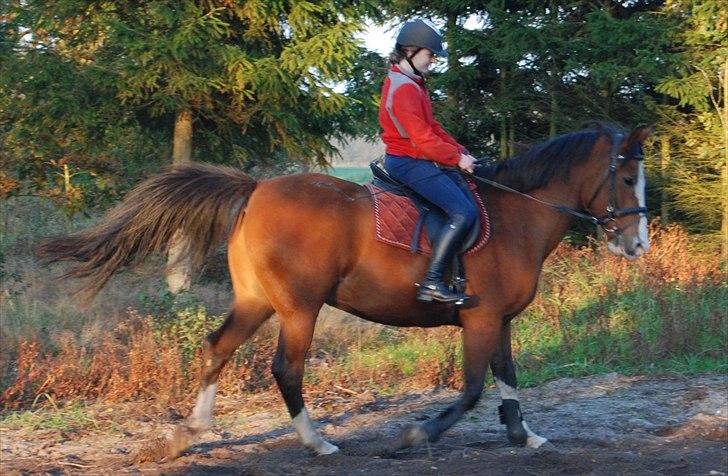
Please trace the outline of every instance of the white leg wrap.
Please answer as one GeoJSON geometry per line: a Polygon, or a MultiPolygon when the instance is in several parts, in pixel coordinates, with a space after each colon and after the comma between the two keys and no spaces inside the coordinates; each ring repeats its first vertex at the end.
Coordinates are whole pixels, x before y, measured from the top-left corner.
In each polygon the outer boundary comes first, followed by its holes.
{"type": "Polygon", "coordinates": [[[303,408],[299,414],[293,419],[293,425],[298,435],[304,446],[314,451],[320,455],[324,455],[333,453],[339,451],[338,447],[326,441],[316,432],[305,408],[303,408]]]}
{"type": "Polygon", "coordinates": [[[189,423],[192,427],[201,429],[209,429],[212,425],[212,414],[216,395],[217,383],[214,383],[199,391],[196,404],[189,419],[189,423]]]}
{"type": "MultiPolygon", "coordinates": [[[[528,436],[527,437],[526,446],[530,448],[538,448],[548,441],[548,440],[534,433],[528,426],[524,419],[522,424],[528,436]]],[[[495,379],[496,384],[500,392],[502,399],[509,399],[519,401],[517,389],[496,378],[495,379]]]]}

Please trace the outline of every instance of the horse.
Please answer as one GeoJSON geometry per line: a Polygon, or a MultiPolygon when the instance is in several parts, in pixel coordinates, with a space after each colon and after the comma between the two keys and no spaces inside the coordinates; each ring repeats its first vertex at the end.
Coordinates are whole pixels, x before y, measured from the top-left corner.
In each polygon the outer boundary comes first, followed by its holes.
{"type": "Polygon", "coordinates": [[[511,321],[534,299],[543,262],[562,239],[577,216],[602,226],[611,253],[633,260],[649,250],[642,145],[652,131],[644,125],[626,134],[604,123],[561,135],[535,146],[521,155],[478,169],[472,178],[479,182],[476,190],[490,210],[492,238],[486,246],[463,257],[468,279],[465,290],[479,302],[470,308],[416,301],[414,284],[425,272],[428,257],[376,241],[371,195],[363,186],[324,174],[302,173],[257,181],[236,168],[198,163],[170,167],[142,182],[94,227],[47,240],[36,251],[44,262],[76,261],[64,276],[83,279],[81,288],[94,296],[117,271],[133,267],[154,252],[166,253],[177,232],[185,236],[185,254],[198,266],[209,252],[227,240],[228,263],[234,294],[232,309],[220,327],[205,338],[197,399],[191,414],[178,425],[166,448],[168,459],[181,455],[200,433],[211,427],[218,377],[228,359],[274,312],[280,316],[280,331],[271,370],[301,443],[317,454],[333,454],[339,448],[317,433],[301,395],[304,365],[319,311],[324,303],[373,322],[402,327],[460,326],[463,345],[464,387],[458,399],[434,418],[406,427],[392,443],[394,451],[436,440],[479,401],[489,365],[501,397],[500,415],[510,443],[536,448],[549,441],[531,430],[521,414],[511,347],[511,321]]]}

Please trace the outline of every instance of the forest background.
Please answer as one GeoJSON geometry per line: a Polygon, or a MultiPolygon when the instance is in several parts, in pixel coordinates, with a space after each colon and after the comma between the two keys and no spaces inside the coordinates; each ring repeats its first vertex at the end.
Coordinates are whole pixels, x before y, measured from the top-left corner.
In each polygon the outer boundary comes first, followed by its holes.
{"type": "MultiPolygon", "coordinates": [[[[377,141],[379,91],[388,66],[385,57],[364,48],[359,35],[367,23],[395,22],[418,16],[432,18],[443,30],[450,53],[428,80],[437,119],[476,155],[505,159],[546,138],[579,128],[586,120],[610,121],[626,128],[643,123],[654,124],[656,133],[646,148],[648,195],[655,249],[642,263],[628,268],[601,252],[588,237],[595,231],[578,226],[547,265],[540,296],[522,320],[516,347],[526,383],[611,369],[632,372],[670,369],[680,371],[725,371],[728,333],[725,269],[728,243],[728,1],[435,1],[163,0],[144,2],[57,0],[0,1],[0,240],[1,316],[0,388],[6,408],[73,398],[187,398],[194,383],[194,360],[201,337],[218,323],[229,289],[219,252],[182,297],[170,295],[151,273],[123,276],[87,310],[78,310],[68,289],[49,280],[50,273],[33,263],[30,250],[43,236],[70,231],[93,222],[137,183],[166,165],[193,160],[234,165],[259,178],[295,171],[328,169],[342,144],[363,139],[377,141]],[[142,345],[156,345],[162,360],[147,359],[139,352],[142,345]]],[[[459,347],[448,330],[403,333],[391,328],[346,327],[334,316],[335,325],[322,326],[311,354],[317,359],[308,379],[325,385],[332,380],[354,389],[356,377],[392,390],[406,383],[456,385],[459,347]],[[389,384],[377,373],[389,368],[389,384]]],[[[239,352],[226,393],[266,388],[272,383],[248,344],[239,352]]],[[[275,331],[263,329],[257,339],[274,339],[275,331]]]]}

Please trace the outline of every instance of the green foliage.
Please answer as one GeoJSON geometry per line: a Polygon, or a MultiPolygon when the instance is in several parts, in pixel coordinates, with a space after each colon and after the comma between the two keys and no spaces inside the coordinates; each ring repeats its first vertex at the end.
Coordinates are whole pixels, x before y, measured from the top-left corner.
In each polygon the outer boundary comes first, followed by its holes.
{"type": "Polygon", "coordinates": [[[75,432],[104,429],[117,426],[108,420],[102,422],[89,412],[87,407],[77,403],[73,403],[60,409],[50,396],[46,395],[53,408],[42,408],[35,410],[9,413],[0,417],[0,426],[12,429],[21,429],[31,432],[43,430],[58,430],[67,434],[75,432]]]}
{"type": "Polygon", "coordinates": [[[65,57],[62,51],[37,46],[19,54],[9,54],[4,50],[0,59],[0,155],[3,172],[12,176],[13,186],[2,189],[2,196],[10,194],[40,194],[53,199],[70,214],[94,206],[106,206],[128,187],[126,180],[138,178],[145,167],[143,161],[156,156],[159,152],[154,133],[145,136],[135,122],[132,111],[126,111],[113,104],[113,90],[98,70],[80,67],[65,57]]]}
{"type": "Polygon", "coordinates": [[[725,98],[728,93],[728,23],[725,19],[725,12],[728,5],[725,1],[701,1],[669,1],[664,8],[665,16],[673,21],[670,37],[674,45],[669,74],[663,77],[657,87],[658,91],[677,100],[677,104],[667,104],[661,107],[662,117],[661,132],[668,136],[673,159],[664,172],[670,178],[664,185],[670,193],[671,205],[686,218],[685,222],[695,231],[710,234],[723,229],[720,239],[725,246],[724,256],[728,256],[728,200],[728,103],[725,98]]]}
{"type": "Polygon", "coordinates": [[[444,1],[426,5],[416,2],[402,2],[401,11],[417,11],[424,7],[436,20],[441,19],[451,56],[448,60],[448,70],[431,81],[437,91],[437,114],[447,128],[476,154],[512,155],[521,151],[523,147],[553,135],[578,128],[584,121],[598,119],[630,125],[657,120],[654,108],[654,87],[662,70],[664,52],[668,47],[664,22],[652,13],[656,8],[637,3],[597,5],[586,2],[555,4],[551,2],[474,2],[444,1]],[[480,17],[481,26],[465,28],[465,21],[471,14],[480,17]]]}
{"type": "Polygon", "coordinates": [[[720,324],[715,321],[728,304],[728,293],[725,288],[710,286],[688,291],[669,289],[658,292],[645,288],[638,288],[628,293],[612,294],[596,299],[581,299],[575,308],[564,309],[557,322],[543,327],[544,317],[537,309],[533,309],[516,322],[515,332],[517,345],[521,350],[518,359],[521,383],[536,384],[555,377],[576,377],[608,371],[631,373],[658,371],[727,371],[724,346],[728,338],[726,323],[720,324]]]}
{"type": "Polygon", "coordinates": [[[62,200],[73,213],[104,197],[114,198],[149,168],[155,168],[167,160],[175,115],[180,109],[194,112],[194,158],[210,161],[244,163],[249,169],[257,164],[287,160],[322,163],[334,151],[331,140],[371,131],[375,113],[374,103],[343,95],[334,85],[349,80],[360,50],[353,36],[360,30],[361,14],[374,9],[351,2],[325,2],[260,0],[241,2],[204,2],[169,0],[150,2],[75,2],[59,0],[51,2],[3,3],[2,48],[0,87],[0,134],[4,175],[0,177],[0,190],[17,194],[42,193],[62,200]]]}
{"type": "Polygon", "coordinates": [[[175,294],[163,289],[156,296],[144,295],[141,300],[143,312],[152,317],[156,335],[160,337],[164,336],[173,340],[181,351],[185,367],[196,357],[201,348],[204,337],[218,328],[224,320],[225,316],[213,316],[209,314],[203,304],[193,295],[186,292],[175,294]]]}
{"type": "Polygon", "coordinates": [[[366,183],[372,179],[372,173],[369,168],[347,167],[337,167],[330,170],[331,175],[360,184],[366,183]]]}

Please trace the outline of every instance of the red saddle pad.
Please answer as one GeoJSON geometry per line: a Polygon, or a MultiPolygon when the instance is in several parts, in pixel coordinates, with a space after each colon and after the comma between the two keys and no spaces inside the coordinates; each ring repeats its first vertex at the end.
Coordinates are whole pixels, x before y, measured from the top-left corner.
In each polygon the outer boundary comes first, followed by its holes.
{"type": "MultiPolygon", "coordinates": [[[[419,211],[411,200],[407,197],[388,192],[369,183],[365,185],[370,192],[374,206],[376,236],[377,240],[404,249],[411,250],[412,239],[419,216],[419,211]]],[[[473,193],[479,210],[480,220],[480,233],[472,247],[467,250],[466,254],[472,253],[479,250],[489,241],[491,229],[487,210],[479,194],[473,193]]],[[[418,238],[417,252],[424,255],[431,255],[431,246],[424,226],[423,225],[418,238]]],[[[469,182],[472,191],[475,187],[475,183],[469,182]]]]}

